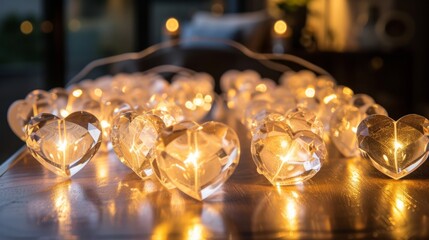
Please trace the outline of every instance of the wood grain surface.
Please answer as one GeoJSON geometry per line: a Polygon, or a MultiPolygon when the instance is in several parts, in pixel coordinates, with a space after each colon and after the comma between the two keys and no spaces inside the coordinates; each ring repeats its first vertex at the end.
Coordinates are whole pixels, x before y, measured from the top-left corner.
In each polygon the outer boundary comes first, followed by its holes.
{"type": "Polygon", "coordinates": [[[429,167],[428,162],[404,179],[398,181],[386,177],[373,168],[367,160],[359,158],[347,159],[341,158],[335,149],[330,149],[329,158],[315,177],[303,184],[294,186],[274,187],[262,176],[257,173],[250,155],[248,135],[242,126],[229,122],[237,128],[242,146],[242,155],[239,166],[219,192],[202,202],[194,200],[176,190],[168,191],[154,180],[143,181],[117,159],[113,153],[99,152],[84,169],[69,180],[63,179],[44,169],[25,149],[0,167],[3,171],[0,178],[0,239],[30,238],[53,239],[194,239],[355,239],[411,239],[429,238],[429,167]]]}

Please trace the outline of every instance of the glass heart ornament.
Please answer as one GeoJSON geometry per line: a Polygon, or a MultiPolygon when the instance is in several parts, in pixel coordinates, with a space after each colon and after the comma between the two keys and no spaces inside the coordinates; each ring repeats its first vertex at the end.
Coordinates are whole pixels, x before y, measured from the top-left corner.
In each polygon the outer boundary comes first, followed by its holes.
{"type": "Polygon", "coordinates": [[[214,98],[214,81],[212,77],[208,74],[204,73],[198,73],[194,75],[187,75],[181,74],[177,75],[173,78],[172,83],[170,88],[171,92],[170,94],[174,96],[174,100],[182,109],[186,120],[199,121],[205,117],[211,109],[214,98]]]}
{"type": "Polygon", "coordinates": [[[251,150],[252,158],[256,165],[258,173],[263,175],[274,185],[290,185],[303,182],[313,177],[320,169],[324,160],[326,159],[327,151],[322,138],[318,135],[308,129],[293,131],[290,125],[285,120],[284,116],[277,114],[270,114],[258,128],[252,137],[251,144],[251,150]]]}
{"type": "Polygon", "coordinates": [[[44,167],[62,177],[71,177],[83,168],[91,159],[100,147],[102,135],[101,125],[96,117],[90,113],[81,111],[72,113],[65,118],[61,118],[49,113],[42,113],[32,118],[26,126],[26,144],[33,157],[41,163],[44,167]]]}
{"type": "Polygon", "coordinates": [[[364,119],[359,125],[357,131],[358,144],[364,156],[368,157],[371,161],[374,167],[386,175],[394,179],[399,179],[409,174],[418,168],[428,158],[429,128],[429,121],[424,117],[415,114],[411,114],[402,117],[396,121],[384,115],[372,115],[364,119]]]}
{"type": "Polygon", "coordinates": [[[28,94],[25,99],[18,100],[12,103],[8,110],[7,117],[8,123],[13,132],[22,140],[25,141],[25,125],[30,121],[31,117],[35,116],[43,112],[51,112],[53,103],[50,93],[46,91],[42,90],[34,90],[28,94]]]}
{"type": "Polygon", "coordinates": [[[121,162],[134,171],[137,175],[143,179],[149,178],[152,174],[152,169],[149,162],[156,157],[155,150],[156,141],[160,132],[165,126],[163,120],[159,117],[151,112],[147,112],[139,113],[135,111],[128,111],[120,114],[114,120],[111,133],[111,140],[114,151],[119,158],[121,162]]]}
{"type": "Polygon", "coordinates": [[[240,146],[238,137],[234,130],[225,124],[213,121],[204,123],[200,125],[191,121],[185,121],[164,129],[159,136],[156,148],[157,158],[152,160],[151,164],[155,174],[163,184],[171,184],[186,194],[195,199],[202,200],[208,197],[219,189],[232,174],[239,162],[240,152],[240,146]]]}
{"type": "Polygon", "coordinates": [[[359,156],[360,152],[358,144],[358,140],[356,136],[357,129],[360,122],[368,116],[374,114],[384,115],[387,116],[387,113],[385,109],[379,105],[374,103],[375,104],[364,105],[359,108],[352,105],[346,105],[341,107],[336,111],[334,113],[330,121],[329,127],[330,139],[335,146],[342,155],[346,157],[352,157],[359,156]]]}

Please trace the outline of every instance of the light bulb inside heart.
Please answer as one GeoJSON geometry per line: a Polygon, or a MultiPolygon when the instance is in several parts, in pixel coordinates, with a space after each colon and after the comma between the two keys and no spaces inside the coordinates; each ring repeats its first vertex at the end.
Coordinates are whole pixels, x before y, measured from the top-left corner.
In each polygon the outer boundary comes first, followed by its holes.
{"type": "Polygon", "coordinates": [[[97,118],[91,114],[86,112],[74,112],[63,119],[51,114],[43,113],[32,118],[26,128],[27,137],[26,142],[28,148],[33,156],[45,167],[58,175],[65,177],[70,177],[82,169],[99,149],[101,142],[102,132],[100,124],[97,118]]]}
{"type": "Polygon", "coordinates": [[[409,174],[415,170],[427,159],[429,151],[428,146],[429,121],[423,117],[415,114],[411,114],[403,117],[396,121],[386,116],[380,115],[372,115],[363,120],[358,127],[357,134],[359,146],[364,155],[368,156],[375,168],[391,178],[399,179],[409,174]]]}
{"type": "Polygon", "coordinates": [[[31,118],[43,112],[51,112],[53,103],[51,94],[43,90],[34,90],[27,95],[25,99],[17,100],[9,107],[7,115],[8,124],[12,130],[21,140],[25,141],[26,137],[25,132],[25,125],[29,122],[31,118]]]}
{"type": "Polygon", "coordinates": [[[121,114],[115,118],[112,129],[111,140],[114,150],[120,161],[135,172],[140,177],[144,179],[152,175],[152,169],[149,162],[156,156],[154,150],[157,138],[160,132],[165,126],[163,120],[159,117],[151,112],[147,112],[140,114],[134,111],[128,111],[121,114]]]}
{"type": "Polygon", "coordinates": [[[327,153],[325,145],[321,137],[309,130],[300,130],[294,133],[285,120],[281,119],[276,120],[270,116],[258,129],[252,137],[251,146],[252,157],[257,167],[257,172],[265,176],[273,185],[288,185],[295,184],[306,181],[315,175],[320,169],[327,153]]]}
{"type": "Polygon", "coordinates": [[[159,136],[156,148],[157,156],[151,163],[154,173],[163,184],[167,183],[172,185],[188,195],[198,200],[203,200],[212,194],[223,185],[223,184],[232,174],[239,162],[240,148],[238,137],[234,131],[226,125],[218,122],[207,122],[201,125],[194,122],[187,121],[176,124],[163,130],[159,136]]]}

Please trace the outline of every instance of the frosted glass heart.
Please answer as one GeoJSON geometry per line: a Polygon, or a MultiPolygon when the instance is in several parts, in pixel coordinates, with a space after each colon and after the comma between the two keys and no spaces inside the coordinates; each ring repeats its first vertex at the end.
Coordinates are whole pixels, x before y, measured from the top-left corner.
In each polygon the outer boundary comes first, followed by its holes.
{"type": "Polygon", "coordinates": [[[360,152],[356,135],[357,128],[361,121],[369,115],[375,114],[386,115],[387,117],[387,113],[384,108],[377,104],[373,104],[369,105],[365,105],[358,108],[354,106],[350,105],[346,105],[337,110],[333,115],[330,121],[330,138],[333,143],[341,154],[346,157],[352,157],[359,156],[360,152]]]}
{"type": "Polygon", "coordinates": [[[152,175],[152,169],[149,162],[156,156],[154,150],[157,139],[160,132],[165,126],[163,120],[159,117],[149,112],[147,112],[140,114],[134,111],[127,111],[129,112],[124,112],[117,116],[114,121],[111,134],[111,141],[115,152],[121,161],[123,163],[131,169],[140,177],[144,179],[152,175]]]}
{"type": "Polygon", "coordinates": [[[251,141],[251,151],[252,157],[257,167],[258,173],[262,174],[274,185],[289,185],[299,183],[307,180],[314,176],[320,169],[327,154],[325,145],[321,137],[313,132],[308,130],[301,130],[294,132],[284,119],[269,116],[260,126],[254,134],[251,141]]]}
{"type": "Polygon", "coordinates": [[[359,125],[357,131],[357,135],[359,147],[362,151],[371,161],[375,168],[391,178],[399,179],[409,174],[415,170],[425,161],[428,156],[429,130],[429,121],[424,117],[414,114],[404,116],[396,121],[386,116],[380,115],[372,115],[363,120],[359,125]]]}
{"type": "Polygon", "coordinates": [[[25,141],[26,136],[25,133],[25,125],[30,121],[31,117],[35,116],[43,112],[52,112],[52,99],[50,93],[43,90],[34,90],[28,94],[24,100],[17,100],[10,106],[8,110],[7,117],[8,123],[12,130],[21,140],[25,141]]]}
{"type": "Polygon", "coordinates": [[[51,114],[43,113],[32,118],[26,128],[27,137],[26,142],[28,148],[32,155],[44,166],[49,170],[63,177],[70,177],[82,169],[89,161],[97,151],[100,146],[102,136],[100,123],[96,117],[89,113],[85,112],[75,112],[63,119],[51,114]]]}
{"type": "Polygon", "coordinates": [[[201,125],[194,122],[186,121],[174,125],[163,130],[159,136],[156,148],[157,155],[157,159],[152,161],[151,164],[155,174],[163,184],[168,183],[173,185],[186,194],[198,200],[203,200],[212,194],[223,185],[223,184],[232,174],[239,162],[240,148],[238,137],[234,131],[226,125],[218,122],[207,122],[201,125]]]}

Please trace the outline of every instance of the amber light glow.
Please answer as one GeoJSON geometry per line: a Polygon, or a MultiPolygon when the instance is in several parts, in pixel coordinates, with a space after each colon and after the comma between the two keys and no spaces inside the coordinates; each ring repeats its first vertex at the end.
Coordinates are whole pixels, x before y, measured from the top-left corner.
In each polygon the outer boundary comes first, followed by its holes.
{"type": "Polygon", "coordinates": [[[21,23],[20,28],[21,32],[26,35],[31,34],[33,31],[33,26],[31,22],[26,20],[21,23]]]}
{"type": "Polygon", "coordinates": [[[174,33],[178,31],[180,26],[180,25],[177,19],[175,18],[170,18],[166,21],[165,26],[166,30],[171,33],[174,33]]]}
{"type": "Polygon", "coordinates": [[[277,20],[274,25],[274,32],[279,35],[282,35],[286,33],[288,27],[286,22],[282,20],[277,20]]]}

